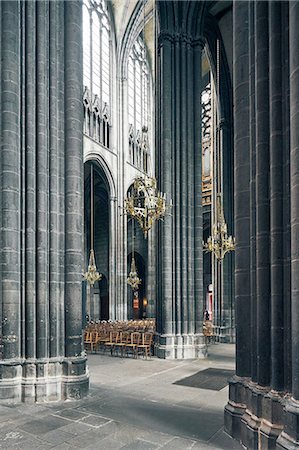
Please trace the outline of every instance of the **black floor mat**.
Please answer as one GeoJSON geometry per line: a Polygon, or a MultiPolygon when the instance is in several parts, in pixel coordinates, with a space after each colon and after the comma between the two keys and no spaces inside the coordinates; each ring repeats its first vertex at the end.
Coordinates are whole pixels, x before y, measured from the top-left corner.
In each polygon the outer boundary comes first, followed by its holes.
{"type": "Polygon", "coordinates": [[[233,370],[210,368],[200,371],[193,375],[182,379],[177,381],[173,384],[204,389],[213,390],[219,391],[224,388],[228,384],[228,380],[233,376],[235,372],[233,370]]]}

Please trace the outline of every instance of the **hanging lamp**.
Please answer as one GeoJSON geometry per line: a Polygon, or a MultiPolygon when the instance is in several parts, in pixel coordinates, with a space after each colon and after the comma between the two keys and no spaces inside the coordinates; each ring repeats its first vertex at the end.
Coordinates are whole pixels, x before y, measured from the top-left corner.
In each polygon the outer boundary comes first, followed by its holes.
{"type": "Polygon", "coordinates": [[[93,287],[95,282],[101,280],[102,276],[97,270],[96,265],[95,259],[94,244],[94,195],[93,169],[93,165],[91,162],[91,172],[90,177],[91,177],[90,210],[91,210],[90,217],[90,228],[91,234],[90,232],[91,238],[90,243],[91,249],[90,247],[90,252],[88,268],[87,272],[83,275],[87,282],[93,287]]]}
{"type": "Polygon", "coordinates": [[[235,250],[235,238],[232,236],[228,236],[227,230],[227,226],[224,215],[223,206],[222,183],[222,175],[221,146],[219,136],[219,114],[220,108],[219,104],[220,100],[220,46],[219,39],[217,39],[217,54],[216,77],[216,90],[218,107],[217,122],[216,154],[217,168],[216,195],[216,214],[215,221],[212,227],[212,232],[206,243],[203,242],[203,247],[204,251],[213,253],[217,259],[217,260],[222,261],[227,253],[235,250]]]}
{"type": "Polygon", "coordinates": [[[139,289],[139,285],[141,284],[142,280],[138,277],[136,265],[134,255],[134,241],[135,237],[134,228],[134,220],[132,220],[132,258],[130,271],[129,275],[127,279],[127,283],[129,284],[133,291],[135,291],[139,289]]]}

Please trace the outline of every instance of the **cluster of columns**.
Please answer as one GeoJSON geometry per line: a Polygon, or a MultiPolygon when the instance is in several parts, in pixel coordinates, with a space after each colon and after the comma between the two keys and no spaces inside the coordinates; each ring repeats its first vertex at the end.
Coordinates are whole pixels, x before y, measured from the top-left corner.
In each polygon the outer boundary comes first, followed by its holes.
{"type": "Polygon", "coordinates": [[[0,176],[0,287],[0,331],[2,338],[2,350],[0,364],[0,399],[21,401],[57,400],[67,398],[79,398],[88,392],[88,376],[82,344],[81,282],[82,276],[83,182],[82,129],[82,82],[81,5],[79,1],[58,2],[44,1],[39,2],[1,1],[0,6],[1,98],[0,121],[1,143],[0,176]]]}
{"type": "Polygon", "coordinates": [[[160,2],[161,31],[158,40],[157,96],[158,104],[157,143],[156,171],[160,190],[166,193],[168,199],[172,199],[173,207],[158,228],[157,259],[157,330],[159,334],[157,353],[160,358],[183,358],[202,357],[205,353],[202,332],[203,305],[202,282],[202,216],[201,193],[202,156],[201,147],[201,55],[203,47],[203,40],[192,37],[184,27],[184,21],[171,28],[172,3],[160,2]]]}
{"type": "Polygon", "coordinates": [[[229,402],[225,410],[225,422],[226,430],[250,449],[290,449],[299,444],[299,365],[298,361],[299,347],[298,329],[299,325],[299,265],[298,261],[299,247],[298,235],[299,229],[299,141],[298,137],[299,119],[299,2],[249,2],[235,1],[233,5],[233,32],[234,54],[233,60],[234,94],[235,200],[235,232],[237,245],[235,259],[236,335],[236,375],[230,384],[229,402]]]}

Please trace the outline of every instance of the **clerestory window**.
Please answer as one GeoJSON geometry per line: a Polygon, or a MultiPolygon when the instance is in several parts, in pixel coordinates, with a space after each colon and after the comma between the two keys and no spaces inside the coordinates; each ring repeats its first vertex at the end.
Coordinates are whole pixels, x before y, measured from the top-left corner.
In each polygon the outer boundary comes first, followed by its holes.
{"type": "Polygon", "coordinates": [[[143,41],[140,36],[135,42],[131,50],[128,60],[128,103],[129,139],[129,154],[130,162],[141,170],[147,173],[149,162],[149,146],[148,138],[149,116],[149,90],[150,86],[149,69],[146,54],[146,49],[143,41]]]}
{"type": "Polygon", "coordinates": [[[83,0],[83,74],[84,94],[83,98],[84,110],[84,133],[109,148],[110,147],[111,107],[111,88],[110,84],[111,76],[111,33],[110,18],[105,0],[83,0]]]}

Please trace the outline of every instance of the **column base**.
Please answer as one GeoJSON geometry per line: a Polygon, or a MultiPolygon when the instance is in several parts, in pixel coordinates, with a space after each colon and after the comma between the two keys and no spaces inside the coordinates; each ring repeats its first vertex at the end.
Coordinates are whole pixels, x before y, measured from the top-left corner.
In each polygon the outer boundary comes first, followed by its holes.
{"type": "Polygon", "coordinates": [[[276,450],[276,442],[278,437],[281,433],[283,429],[283,400],[282,396],[278,393],[274,391],[270,391],[264,396],[263,401],[263,416],[259,430],[260,438],[260,443],[263,449],[268,450],[276,450]]]}
{"type": "Polygon", "coordinates": [[[88,394],[89,386],[89,375],[86,363],[86,357],[77,357],[75,358],[57,358],[33,360],[6,360],[0,362],[0,402],[5,403],[11,403],[24,402],[28,403],[57,401],[71,399],[78,399],[82,398],[88,394]]]}
{"type": "Polygon", "coordinates": [[[205,358],[207,355],[207,348],[203,334],[188,334],[184,335],[159,335],[158,340],[155,346],[155,353],[158,358],[165,359],[186,359],[205,358]]]}
{"type": "MultiPolygon", "coordinates": [[[[277,448],[277,442],[279,441],[283,427],[283,410],[284,398],[277,392],[271,391],[266,387],[260,386],[244,378],[234,377],[230,382],[230,391],[228,404],[225,408],[225,429],[227,433],[240,442],[247,448],[251,450],[256,450],[260,449],[267,450],[273,450],[277,448]]],[[[298,437],[299,435],[299,426],[298,428],[298,437]]],[[[280,447],[284,449],[289,447],[280,447]]]]}
{"type": "Polygon", "coordinates": [[[224,427],[226,432],[232,437],[237,440],[241,442],[242,440],[242,423],[241,421],[246,409],[246,396],[245,387],[246,379],[235,376],[229,381],[229,399],[228,403],[225,407],[224,416],[224,427]]]}
{"type": "Polygon", "coordinates": [[[299,448],[299,402],[298,402],[291,398],[287,398],[289,399],[285,399],[284,418],[284,428],[278,438],[276,442],[276,449],[283,450],[294,450],[299,448]]]}

